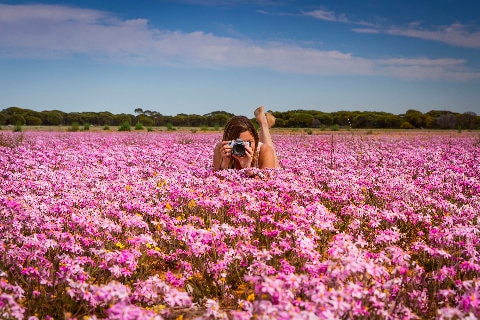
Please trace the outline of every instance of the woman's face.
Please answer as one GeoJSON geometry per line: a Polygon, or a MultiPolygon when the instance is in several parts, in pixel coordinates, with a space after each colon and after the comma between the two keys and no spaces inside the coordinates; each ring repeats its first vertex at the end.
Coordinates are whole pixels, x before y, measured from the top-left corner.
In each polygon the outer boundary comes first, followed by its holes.
{"type": "Polygon", "coordinates": [[[253,135],[248,131],[243,131],[239,136],[239,138],[243,140],[244,142],[248,142],[250,143],[250,147],[254,150],[255,150],[255,140],[253,135]]]}

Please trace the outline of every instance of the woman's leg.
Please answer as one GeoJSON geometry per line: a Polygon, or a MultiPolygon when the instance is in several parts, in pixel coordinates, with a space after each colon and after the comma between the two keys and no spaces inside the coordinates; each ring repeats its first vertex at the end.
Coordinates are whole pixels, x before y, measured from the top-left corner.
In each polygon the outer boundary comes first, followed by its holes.
{"type": "Polygon", "coordinates": [[[260,105],[254,112],[257,121],[260,126],[259,137],[260,141],[272,147],[275,157],[275,163],[276,167],[279,167],[279,164],[276,151],[275,146],[271,137],[270,130],[269,130],[275,123],[275,118],[272,114],[264,112],[264,107],[260,105]]]}

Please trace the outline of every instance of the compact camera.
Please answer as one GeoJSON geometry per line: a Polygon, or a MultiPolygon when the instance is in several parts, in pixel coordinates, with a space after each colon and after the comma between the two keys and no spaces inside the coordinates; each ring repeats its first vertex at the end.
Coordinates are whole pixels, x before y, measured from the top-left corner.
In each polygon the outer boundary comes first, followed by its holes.
{"type": "Polygon", "coordinates": [[[245,156],[246,154],[245,145],[246,145],[250,146],[250,142],[245,142],[241,139],[237,139],[235,140],[230,142],[229,144],[232,148],[232,154],[238,156],[245,156]]]}

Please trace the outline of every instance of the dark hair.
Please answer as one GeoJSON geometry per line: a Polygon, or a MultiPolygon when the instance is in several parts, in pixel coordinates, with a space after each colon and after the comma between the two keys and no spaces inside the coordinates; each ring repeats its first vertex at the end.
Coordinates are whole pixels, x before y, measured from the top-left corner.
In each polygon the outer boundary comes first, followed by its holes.
{"type": "Polygon", "coordinates": [[[244,116],[233,116],[227,123],[224,128],[223,141],[229,141],[237,139],[240,135],[242,133],[246,131],[250,132],[254,138],[256,151],[254,149],[254,154],[251,165],[257,162],[258,155],[257,151],[259,147],[259,137],[258,133],[251,120],[244,116]]]}

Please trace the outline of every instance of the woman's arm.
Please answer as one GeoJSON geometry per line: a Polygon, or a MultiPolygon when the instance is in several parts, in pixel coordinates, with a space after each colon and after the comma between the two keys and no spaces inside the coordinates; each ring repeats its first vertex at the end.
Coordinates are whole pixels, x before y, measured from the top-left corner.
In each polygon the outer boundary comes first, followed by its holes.
{"type": "Polygon", "coordinates": [[[275,153],[275,152],[272,147],[266,144],[262,144],[260,149],[259,156],[259,160],[258,164],[260,169],[269,168],[276,168],[275,153]]]}
{"type": "Polygon", "coordinates": [[[228,145],[229,141],[224,141],[217,143],[217,144],[214,149],[213,160],[213,166],[214,170],[220,170],[225,169],[230,167],[232,160],[232,159],[230,155],[231,151],[231,147],[228,145]]]}

